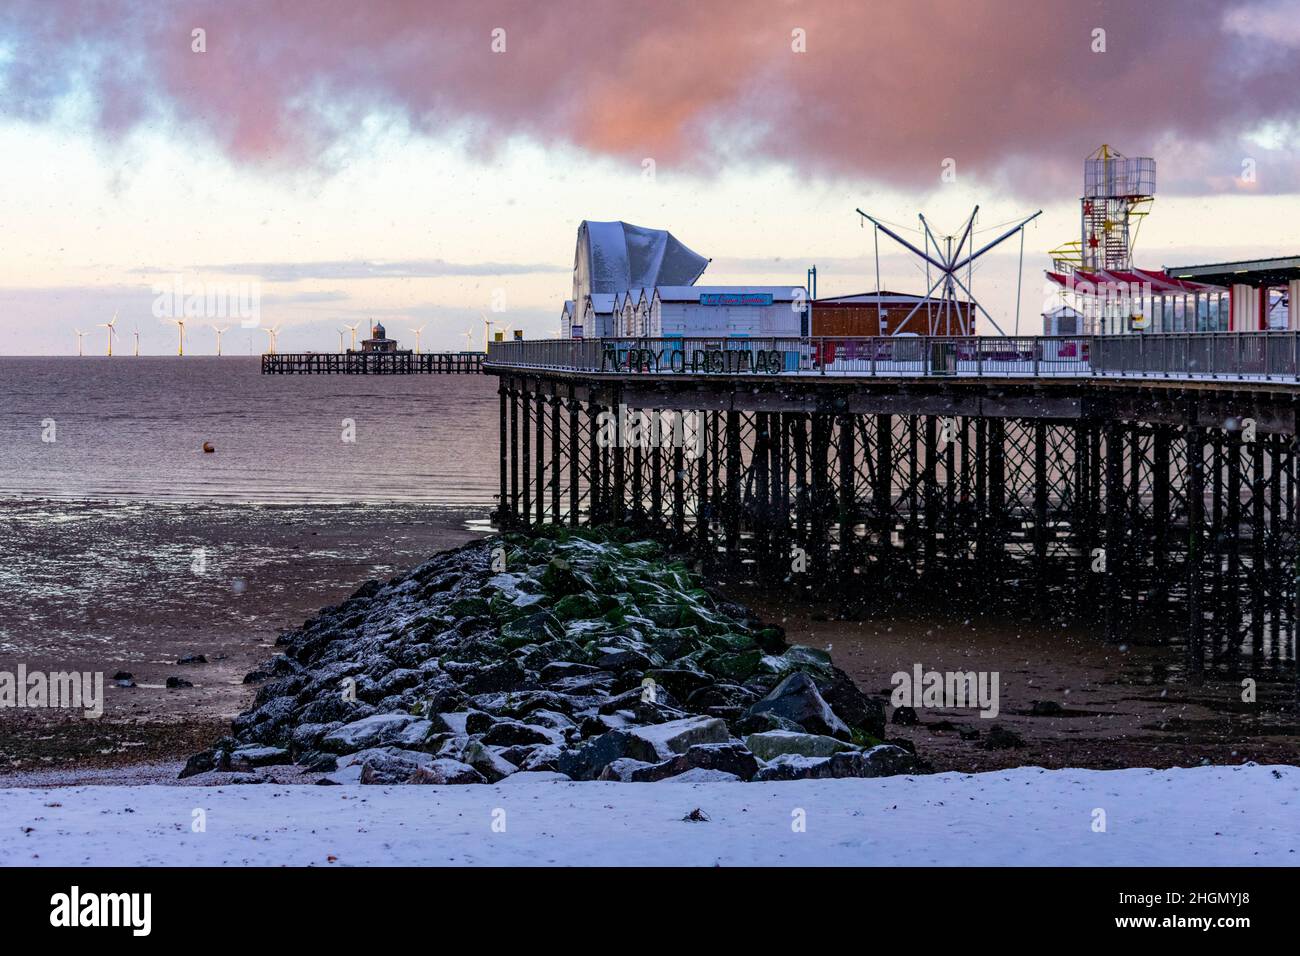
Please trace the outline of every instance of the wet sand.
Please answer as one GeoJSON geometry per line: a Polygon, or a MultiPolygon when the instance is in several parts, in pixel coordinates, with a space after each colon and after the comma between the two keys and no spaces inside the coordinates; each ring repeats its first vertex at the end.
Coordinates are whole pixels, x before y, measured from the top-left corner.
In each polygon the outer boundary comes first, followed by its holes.
{"type": "MultiPolygon", "coordinates": [[[[223,734],[256,693],[242,678],[271,657],[280,630],[296,626],[322,606],[339,603],[369,578],[383,578],[491,530],[478,512],[417,505],[116,505],[28,501],[4,505],[5,539],[0,551],[0,607],[18,610],[0,622],[0,669],[104,671],[107,709],[99,721],[55,711],[0,711],[0,786],[173,781],[184,759],[223,734]],[[112,686],[116,671],[131,672],[136,687],[112,686]],[[207,664],[177,664],[181,656],[204,654],[207,664]],[[195,686],[166,689],[170,676],[180,676],[195,686]]],[[[728,585],[727,595],[786,628],[789,641],[825,648],[863,689],[888,701],[892,675],[921,663],[926,670],[998,671],[1001,713],[988,721],[973,710],[920,709],[917,726],[889,725],[888,736],[910,739],[936,769],[972,772],[1026,765],[1093,768],[1186,766],[1204,763],[1300,763],[1291,683],[1260,680],[1257,704],[1244,704],[1238,681],[1212,676],[1198,689],[1169,678],[1177,655],[1159,646],[1109,646],[1093,633],[1011,621],[878,616],[863,620],[836,620],[838,610],[765,588],[728,585]],[[992,724],[1023,737],[1024,747],[986,749],[992,724]],[[1051,701],[1064,710],[1056,716],[1034,716],[1034,701],[1051,701]]]]}
{"type": "Polygon", "coordinates": [[[244,675],[272,657],[278,633],[303,621],[321,607],[339,603],[369,578],[385,579],[440,550],[456,546],[489,531],[479,511],[417,505],[149,505],[22,500],[2,503],[4,542],[0,548],[0,670],[85,671],[104,673],[104,717],[90,720],[73,711],[0,709],[0,783],[10,784],[9,775],[44,770],[96,773],[105,769],[173,763],[210,744],[250,702],[257,688],[243,683],[244,675]],[[136,687],[117,687],[112,678],[119,671],[130,673],[136,687]],[[167,689],[167,677],[181,677],[194,686],[167,689]],[[208,663],[178,664],[179,658],[201,654],[208,663]]]}
{"type": "Polygon", "coordinates": [[[1192,687],[1177,677],[1179,653],[1163,645],[1108,645],[1093,631],[994,619],[945,618],[941,615],[842,620],[833,606],[793,602],[766,590],[741,586],[729,593],[767,619],[782,623],[791,642],[822,648],[867,692],[877,694],[888,708],[894,673],[911,673],[918,662],[928,671],[996,671],[999,675],[1000,714],[992,720],[980,717],[978,709],[917,708],[916,726],[888,725],[888,736],[909,739],[937,771],[976,772],[1027,765],[1100,769],[1243,763],[1300,763],[1300,740],[1291,681],[1274,677],[1258,679],[1255,703],[1243,703],[1241,680],[1209,674],[1201,687],[1192,687]],[[997,725],[1022,737],[1025,746],[988,750],[990,727],[997,725]],[[1034,715],[1035,700],[1059,705],[1061,712],[1053,716],[1034,715]]]}

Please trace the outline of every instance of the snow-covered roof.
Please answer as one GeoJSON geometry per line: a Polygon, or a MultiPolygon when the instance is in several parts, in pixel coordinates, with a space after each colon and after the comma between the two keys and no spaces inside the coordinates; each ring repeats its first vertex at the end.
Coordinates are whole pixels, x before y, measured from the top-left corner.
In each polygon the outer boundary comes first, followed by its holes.
{"type": "Polygon", "coordinates": [[[687,301],[698,302],[701,295],[769,295],[774,301],[791,302],[801,295],[806,297],[806,292],[802,286],[790,284],[785,285],[702,286],[686,285],[666,285],[657,287],[655,292],[662,301],[687,301]]]}
{"type": "Polygon", "coordinates": [[[694,283],[707,267],[709,260],[688,248],[667,231],[638,226],[621,221],[601,222],[584,220],[579,226],[575,262],[575,295],[609,293],[645,286],[694,283]]]}
{"type": "Polygon", "coordinates": [[[586,296],[586,307],[599,314],[608,314],[614,312],[616,301],[618,297],[616,293],[594,293],[586,296]]]}

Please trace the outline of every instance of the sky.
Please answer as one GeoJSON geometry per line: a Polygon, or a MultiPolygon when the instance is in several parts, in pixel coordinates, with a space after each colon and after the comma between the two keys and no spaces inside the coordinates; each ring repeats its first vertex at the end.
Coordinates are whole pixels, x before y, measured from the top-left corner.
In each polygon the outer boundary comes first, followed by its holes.
{"type": "MultiPolygon", "coordinates": [[[[1157,200],[1137,239],[1137,263],[1149,267],[1300,253],[1300,3],[1295,0],[1096,2],[1048,0],[873,0],[869,2],[631,3],[511,0],[300,0],[4,0],[0,27],[0,354],[75,354],[80,329],[86,353],[106,351],[108,320],[118,314],[114,351],[171,354],[179,344],[164,290],[220,294],[256,317],[194,315],[186,321],[186,354],[214,353],[220,325],[226,353],[262,352],[276,328],[280,351],[338,348],[340,328],[377,319],[408,346],[419,328],[424,349],[481,347],[485,321],[538,338],[554,334],[571,282],[575,230],[584,217],[664,228],[712,261],[701,282],[799,285],[815,263],[823,296],[876,288],[875,236],[854,208],[914,230],[920,212],[942,233],[957,232],[977,203],[980,240],[997,236],[1001,224],[1044,210],[1026,231],[1022,272],[1018,237],[981,260],[974,291],[1005,331],[1025,331],[1040,329],[1047,250],[1077,236],[1083,158],[1101,144],[1158,161],[1157,200]]],[[[925,276],[914,258],[880,236],[880,286],[920,294],[925,276]]]]}

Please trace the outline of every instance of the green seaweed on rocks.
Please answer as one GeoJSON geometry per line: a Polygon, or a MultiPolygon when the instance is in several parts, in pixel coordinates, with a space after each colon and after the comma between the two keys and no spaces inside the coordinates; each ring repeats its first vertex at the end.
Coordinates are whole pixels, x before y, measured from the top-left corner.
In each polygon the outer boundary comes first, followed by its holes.
{"type": "Polygon", "coordinates": [[[748,610],[727,600],[658,543],[640,539],[628,529],[545,528],[531,534],[510,532],[442,553],[385,583],[369,582],[340,606],[327,609],[278,641],[283,652],[260,671],[265,679],[251,709],[234,720],[230,735],[189,761],[183,775],[251,767],[282,778],[289,764],[323,783],[493,782],[513,773],[559,773],[574,779],[659,780],[690,773],[690,779],[773,780],[915,772],[924,765],[896,746],[879,744],[885,725],[882,702],[863,694],[823,651],[787,644],[782,629],[755,620],[748,610]],[[762,752],[752,754],[744,740],[762,741],[762,752]]]}

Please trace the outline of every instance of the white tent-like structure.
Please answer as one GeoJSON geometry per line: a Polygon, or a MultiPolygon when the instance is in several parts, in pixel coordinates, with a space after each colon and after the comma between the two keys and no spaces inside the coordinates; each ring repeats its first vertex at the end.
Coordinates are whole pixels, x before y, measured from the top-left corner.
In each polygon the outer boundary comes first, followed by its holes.
{"type": "Polygon", "coordinates": [[[667,231],[633,225],[622,221],[602,222],[584,220],[578,228],[574,270],[572,299],[576,303],[585,303],[589,295],[624,293],[632,289],[693,285],[707,267],[709,260],[688,248],[667,231]]]}

